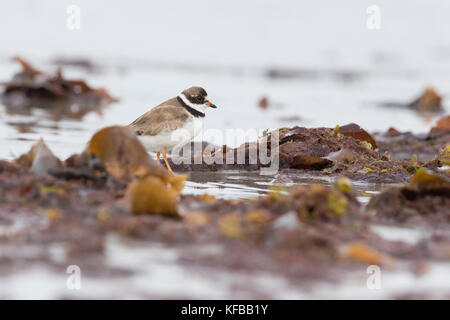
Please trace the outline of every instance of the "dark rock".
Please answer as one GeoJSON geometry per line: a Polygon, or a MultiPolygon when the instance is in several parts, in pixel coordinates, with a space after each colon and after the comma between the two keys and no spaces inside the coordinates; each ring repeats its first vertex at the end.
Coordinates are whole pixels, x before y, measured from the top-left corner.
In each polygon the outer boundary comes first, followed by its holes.
{"type": "Polygon", "coordinates": [[[297,154],[299,155],[294,156],[291,164],[291,168],[298,169],[320,170],[330,167],[333,165],[333,161],[326,159],[325,159],[318,157],[310,156],[301,154],[297,154]]]}

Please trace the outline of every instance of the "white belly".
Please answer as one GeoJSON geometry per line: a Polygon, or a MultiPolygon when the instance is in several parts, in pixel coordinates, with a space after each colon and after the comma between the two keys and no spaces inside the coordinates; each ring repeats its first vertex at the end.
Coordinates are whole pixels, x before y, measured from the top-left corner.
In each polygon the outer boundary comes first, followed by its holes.
{"type": "Polygon", "coordinates": [[[161,152],[165,149],[169,151],[177,147],[181,147],[192,140],[194,138],[201,132],[203,124],[203,118],[190,117],[182,128],[177,129],[172,131],[163,131],[159,134],[154,136],[145,135],[147,136],[138,136],[139,140],[143,144],[147,151],[156,152],[161,152]]]}

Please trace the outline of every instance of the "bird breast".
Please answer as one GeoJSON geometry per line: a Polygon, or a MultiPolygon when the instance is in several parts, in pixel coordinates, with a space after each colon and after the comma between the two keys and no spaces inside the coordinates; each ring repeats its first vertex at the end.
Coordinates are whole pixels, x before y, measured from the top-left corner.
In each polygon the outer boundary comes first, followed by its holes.
{"type": "Polygon", "coordinates": [[[142,143],[148,151],[156,152],[160,152],[164,149],[171,150],[177,147],[181,147],[192,140],[194,138],[201,132],[203,125],[203,118],[190,116],[182,127],[175,130],[165,130],[154,136],[144,135],[138,137],[142,143]]]}

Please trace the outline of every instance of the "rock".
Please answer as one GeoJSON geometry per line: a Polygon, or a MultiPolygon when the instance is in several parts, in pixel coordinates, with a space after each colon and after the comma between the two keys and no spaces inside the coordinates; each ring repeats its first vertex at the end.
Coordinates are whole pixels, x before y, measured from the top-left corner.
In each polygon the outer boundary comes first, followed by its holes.
{"type": "Polygon", "coordinates": [[[437,159],[440,165],[445,165],[450,166],[450,144],[449,144],[440,151],[438,156],[437,159]]]}
{"type": "Polygon", "coordinates": [[[374,210],[381,219],[395,220],[398,222],[406,222],[412,218],[416,218],[422,216],[435,216],[436,221],[448,222],[448,217],[450,205],[450,181],[443,177],[434,174],[423,168],[419,168],[416,173],[408,184],[398,187],[391,187],[371,199],[368,205],[368,209],[374,210]]]}
{"type": "Polygon", "coordinates": [[[37,174],[42,175],[46,175],[49,170],[60,166],[60,161],[52,152],[42,140],[39,140],[37,149],[35,157],[31,167],[31,172],[37,174]]]}
{"type": "Polygon", "coordinates": [[[321,170],[325,168],[331,167],[333,165],[333,161],[326,159],[318,157],[310,156],[301,154],[297,154],[299,155],[294,156],[291,164],[291,168],[298,169],[317,170],[321,170]]]}
{"type": "Polygon", "coordinates": [[[344,148],[340,150],[335,152],[330,153],[326,158],[334,162],[345,163],[351,163],[355,161],[356,157],[354,153],[350,150],[346,148],[344,148]]]}
{"type": "Polygon", "coordinates": [[[350,136],[361,141],[365,141],[371,144],[372,149],[377,149],[377,145],[374,139],[368,132],[363,129],[358,125],[354,123],[350,123],[341,127],[339,127],[339,133],[344,135],[345,136],[350,136]]]}
{"type": "Polygon", "coordinates": [[[89,142],[86,151],[90,155],[94,155],[100,159],[110,174],[118,179],[135,179],[129,184],[125,198],[133,213],[150,213],[170,215],[177,215],[177,199],[183,188],[186,175],[181,175],[177,176],[173,175],[151,158],[137,138],[134,132],[129,127],[115,126],[110,126],[102,129],[95,133],[89,142]]]}
{"type": "Polygon", "coordinates": [[[258,106],[262,109],[267,109],[269,105],[269,101],[267,97],[265,96],[261,98],[260,99],[258,103],[258,106]]]}
{"type": "Polygon", "coordinates": [[[94,155],[100,159],[107,169],[110,174],[119,179],[125,176],[132,175],[143,177],[150,175],[157,176],[161,178],[169,176],[169,174],[162,166],[152,159],[137,138],[134,132],[127,127],[115,126],[111,126],[102,129],[95,133],[89,142],[86,151],[90,155],[94,155]]]}
{"type": "Polygon", "coordinates": [[[437,121],[435,126],[432,127],[428,135],[431,139],[432,138],[446,134],[450,132],[450,115],[441,118],[437,121]]]}
{"type": "Polygon", "coordinates": [[[442,97],[438,94],[434,88],[428,86],[424,91],[417,99],[412,102],[408,104],[408,107],[420,111],[424,111],[437,112],[443,110],[442,103],[442,97]]]}
{"type": "Polygon", "coordinates": [[[436,154],[441,150],[443,146],[447,145],[450,140],[450,131],[431,131],[425,134],[415,134],[411,132],[402,132],[401,135],[391,137],[385,134],[379,137],[377,141],[379,152],[384,153],[386,152],[395,160],[411,159],[415,154],[422,161],[426,162],[436,158],[436,154]]]}
{"type": "Polygon", "coordinates": [[[61,68],[54,74],[44,72],[33,67],[26,61],[19,57],[12,59],[21,64],[22,70],[13,76],[11,81],[3,83],[5,88],[1,98],[9,113],[22,113],[28,110],[29,111],[36,107],[44,109],[56,120],[63,118],[70,118],[79,119],[89,112],[94,111],[100,114],[103,107],[117,100],[103,88],[94,88],[90,86],[83,80],[70,80],[63,77],[61,68]]]}
{"type": "Polygon", "coordinates": [[[393,137],[401,135],[402,133],[395,128],[394,127],[390,127],[386,133],[385,132],[384,136],[393,137]]]}
{"type": "Polygon", "coordinates": [[[156,177],[149,176],[142,179],[137,179],[130,184],[127,190],[126,198],[129,199],[130,208],[133,213],[144,213],[168,215],[173,216],[177,216],[178,214],[177,202],[179,194],[179,190],[172,188],[166,184],[160,179],[156,177]]]}
{"type": "Polygon", "coordinates": [[[35,144],[34,144],[28,153],[21,156],[15,161],[24,166],[30,167],[30,172],[40,175],[46,175],[50,169],[53,169],[61,166],[61,161],[55,156],[42,139],[41,139],[35,144]]]}
{"type": "Polygon", "coordinates": [[[272,208],[277,208],[276,211],[280,213],[294,211],[299,219],[303,222],[321,221],[340,222],[345,219],[359,216],[360,205],[354,196],[346,191],[342,191],[337,187],[329,187],[318,184],[306,185],[308,186],[298,185],[285,190],[279,190],[270,193],[266,199],[262,198],[260,202],[269,202],[272,208]]]}

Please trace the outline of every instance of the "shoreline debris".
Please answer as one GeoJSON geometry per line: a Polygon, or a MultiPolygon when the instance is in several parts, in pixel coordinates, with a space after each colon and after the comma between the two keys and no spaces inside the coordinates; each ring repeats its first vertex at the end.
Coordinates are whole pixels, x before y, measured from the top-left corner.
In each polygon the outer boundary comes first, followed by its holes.
{"type": "Polygon", "coordinates": [[[4,89],[1,95],[2,103],[6,106],[9,113],[22,113],[27,110],[31,110],[34,108],[41,108],[47,110],[54,118],[58,120],[66,117],[76,119],[80,119],[87,113],[92,111],[100,113],[103,108],[117,100],[111,96],[107,90],[103,88],[94,88],[90,86],[83,80],[70,80],[63,77],[62,70],[58,69],[54,74],[46,73],[35,68],[21,57],[16,57],[12,60],[17,62],[21,65],[22,70],[15,74],[11,81],[1,83],[4,89]]]}

